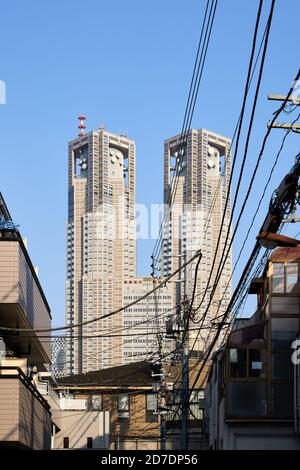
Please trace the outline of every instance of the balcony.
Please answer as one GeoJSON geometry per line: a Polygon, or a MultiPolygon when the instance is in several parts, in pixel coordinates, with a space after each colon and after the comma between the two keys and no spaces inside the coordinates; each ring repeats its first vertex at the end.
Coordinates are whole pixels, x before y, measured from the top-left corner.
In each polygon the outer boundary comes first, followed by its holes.
{"type": "Polygon", "coordinates": [[[81,411],[85,411],[88,409],[87,404],[87,400],[85,399],[75,399],[72,397],[63,397],[61,398],[60,399],[60,404],[61,410],[68,411],[76,411],[74,410],[81,411]]]}
{"type": "Polygon", "coordinates": [[[0,447],[5,447],[31,449],[37,450],[50,449],[51,443],[51,419],[50,406],[36,388],[29,380],[19,367],[0,367],[0,447]]]}
{"type": "MultiPolygon", "coordinates": [[[[48,304],[28,254],[24,244],[20,237],[16,238],[11,238],[7,237],[0,237],[0,308],[1,326],[5,327],[34,329],[41,328],[49,328],[51,320],[50,311],[48,304]]],[[[36,335],[29,335],[22,333],[19,335],[9,335],[5,337],[5,342],[8,349],[13,351],[14,355],[22,357],[30,355],[31,361],[41,368],[43,364],[50,362],[50,343],[41,339],[36,335]]]]}

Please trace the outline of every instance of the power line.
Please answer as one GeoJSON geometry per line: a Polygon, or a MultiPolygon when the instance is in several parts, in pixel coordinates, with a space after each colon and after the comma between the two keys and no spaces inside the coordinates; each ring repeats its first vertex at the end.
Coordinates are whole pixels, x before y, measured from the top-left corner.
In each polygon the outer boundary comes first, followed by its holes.
{"type": "MultiPolygon", "coordinates": [[[[225,218],[230,195],[230,188],[237,158],[237,154],[245,110],[247,98],[254,72],[253,64],[256,47],[257,37],[259,27],[262,5],[262,0],[260,1],[256,17],[255,25],[252,42],[252,47],[248,66],[248,70],[245,85],[241,111],[238,120],[235,130],[233,140],[237,135],[237,140],[231,172],[224,210],[222,220],[220,227],[217,245],[215,252],[213,263],[210,273],[209,278],[206,285],[208,286],[210,282],[216,258],[218,246],[220,242],[222,231],[223,225],[225,218]]],[[[265,30],[261,45],[257,55],[257,58],[254,64],[254,67],[256,67],[262,45],[266,35],[266,28],[265,30]]],[[[189,358],[196,344],[200,331],[195,340],[192,348],[189,354],[189,358]]],[[[205,297],[206,293],[205,291],[200,305],[201,306],[203,300],[205,297]]],[[[195,310],[197,311],[200,307],[195,310]]],[[[229,226],[230,229],[230,223],[229,226]]]]}
{"type": "Polygon", "coordinates": [[[188,265],[192,262],[199,256],[198,250],[194,255],[181,266],[177,269],[170,275],[161,282],[154,288],[138,298],[131,302],[107,314],[97,317],[93,319],[78,323],[74,325],[70,325],[66,326],[50,328],[31,329],[21,328],[13,328],[0,326],[0,331],[30,332],[40,333],[52,331],[71,330],[75,328],[96,322],[110,317],[121,312],[130,307],[140,302],[161,288],[166,286],[167,283],[177,274],[188,265]]]}
{"type": "MultiPolygon", "coordinates": [[[[199,53],[203,35],[204,27],[206,19],[208,4],[207,2],[204,19],[200,36],[193,73],[192,79],[189,92],[188,101],[186,107],[182,129],[179,140],[179,161],[176,161],[176,173],[172,180],[171,187],[168,197],[169,211],[171,211],[173,200],[176,193],[179,177],[179,170],[183,157],[183,150],[185,149],[188,137],[188,131],[190,127],[198,94],[209,43],[215,16],[217,4],[217,0],[212,1],[203,42],[200,57],[199,53]],[[196,68],[197,69],[196,76],[195,74],[196,68]]],[[[161,249],[162,241],[162,233],[163,221],[160,226],[159,236],[158,237],[153,251],[152,258],[154,263],[158,253],[161,249]]]]}
{"type": "MultiPolygon", "coordinates": [[[[279,157],[283,149],[285,141],[291,131],[289,128],[284,136],[278,151],[271,169],[267,180],[261,196],[254,214],[251,221],[250,225],[248,229],[237,258],[230,277],[224,291],[222,298],[221,298],[219,307],[216,313],[217,316],[223,300],[236,269],[242,253],[245,247],[246,243],[248,239],[261,205],[272,177],[274,171],[279,159],[279,157]]],[[[201,323],[201,329],[205,318],[204,314],[199,321],[194,323],[201,323]]],[[[292,123],[292,126],[300,117],[300,112],[292,123]]],[[[214,321],[216,319],[215,315],[214,321]]]]}
{"type": "MultiPolygon", "coordinates": [[[[264,150],[266,142],[270,132],[268,128],[265,138],[264,137],[262,148],[258,156],[256,164],[243,202],[235,228],[228,247],[227,247],[227,243],[230,231],[230,223],[228,227],[227,234],[216,277],[213,290],[210,296],[208,304],[203,315],[203,322],[207,314],[211,304],[215,290],[220,280],[222,272],[230,252],[231,247],[239,226],[240,221],[252,188],[254,181],[264,150]],[[227,248],[227,253],[225,254],[227,248]]],[[[247,154],[251,130],[254,118],[255,109],[261,80],[265,58],[268,42],[275,1],[273,0],[271,6],[268,21],[268,25],[263,52],[257,85],[250,120],[245,147],[245,152],[241,170],[243,169],[243,164],[247,154]]],[[[282,108],[282,105],[275,114],[273,119],[276,119],[282,108]]],[[[201,306],[201,302],[198,308],[198,310],[201,306]]],[[[221,231],[219,233],[220,236],[221,231]]]]}
{"type": "MultiPolygon", "coordinates": [[[[250,120],[246,142],[244,157],[240,171],[239,182],[235,197],[234,208],[235,206],[238,192],[242,176],[249,143],[250,136],[252,125],[254,118],[255,109],[258,96],[265,58],[268,42],[269,34],[275,1],[273,1],[271,7],[263,40],[264,40],[264,46],[256,90],[250,120]]],[[[245,107],[246,103],[246,99],[249,88],[251,76],[252,64],[256,46],[256,41],[262,4],[260,1],[256,22],[252,46],[252,50],[250,58],[247,78],[241,114],[239,120],[236,149],[235,150],[234,162],[231,173],[229,187],[231,184],[237,154],[238,146],[245,107]]],[[[222,230],[223,223],[225,219],[226,211],[229,200],[229,191],[228,191],[218,238],[217,247],[219,246],[222,230]]],[[[220,277],[220,275],[215,283],[210,298],[209,304],[207,307],[203,316],[203,322],[213,299],[213,295],[220,277]]],[[[224,248],[219,267],[219,269],[222,262],[223,255],[225,251],[231,224],[232,216],[229,225],[228,223],[227,237],[224,244],[224,248]]],[[[216,260],[217,250],[216,248],[213,264],[207,284],[208,285],[211,279],[215,262],[216,260]]],[[[189,358],[197,342],[201,329],[199,329],[198,334],[195,339],[194,343],[189,355],[189,358]]],[[[226,260],[229,254],[231,245],[230,244],[222,269],[224,268],[226,260]]],[[[205,297],[205,293],[198,308],[199,309],[205,297]]],[[[198,377],[203,370],[204,365],[198,375],[198,377]]],[[[218,270],[217,276],[220,271],[218,270]]]]}
{"type": "MultiPolygon", "coordinates": [[[[211,344],[208,349],[206,354],[202,365],[197,378],[194,383],[195,384],[199,377],[204,366],[209,358],[212,351],[219,337],[222,326],[226,320],[230,313],[231,307],[235,299],[235,298],[239,296],[240,289],[244,279],[245,279],[248,271],[253,263],[253,259],[256,258],[260,248],[258,242],[256,243],[246,265],[233,295],[230,303],[224,314],[222,319],[218,326],[216,334],[211,344]]],[[[298,159],[293,168],[294,170],[295,166],[298,169],[297,174],[298,176],[299,168],[299,154],[297,155],[298,159]]],[[[287,101],[289,97],[292,92],[293,88],[291,88],[286,100],[287,101]]],[[[297,80],[299,77],[300,71],[298,71],[297,80]]],[[[279,215],[280,217],[280,212],[279,215]]]]}
{"type": "MultiPolygon", "coordinates": [[[[233,162],[229,182],[229,188],[231,187],[235,166],[237,161],[237,157],[244,116],[248,94],[249,87],[256,46],[262,7],[263,1],[260,0],[256,20],[249,63],[242,105],[237,133],[237,139],[233,158],[233,162]]],[[[217,243],[211,268],[207,283],[209,285],[212,277],[218,253],[218,249],[221,241],[222,233],[230,197],[230,189],[228,189],[226,197],[225,205],[219,231],[217,243]]],[[[230,232],[231,224],[237,201],[238,194],[242,178],[244,166],[247,154],[245,151],[239,175],[237,188],[229,222],[226,237],[226,242],[223,243],[225,248],[230,232]]],[[[203,298],[199,305],[198,310],[202,305],[206,294],[204,294],[203,298]]],[[[253,115],[254,106],[251,111],[253,115]]],[[[205,309],[207,311],[209,307],[205,309]]],[[[215,287],[216,289],[216,282],[215,287]]]]}

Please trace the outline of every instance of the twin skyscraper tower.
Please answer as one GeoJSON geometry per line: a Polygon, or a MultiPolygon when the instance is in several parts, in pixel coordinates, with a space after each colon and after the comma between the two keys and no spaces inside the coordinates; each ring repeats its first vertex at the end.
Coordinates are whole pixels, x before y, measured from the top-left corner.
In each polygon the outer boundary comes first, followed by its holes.
{"type": "MultiPolygon", "coordinates": [[[[137,277],[136,270],[136,149],[135,142],[124,135],[117,135],[102,128],[85,134],[81,132],[79,137],[69,143],[68,166],[67,276],[66,287],[66,323],[70,328],[67,341],[67,373],[73,374],[100,369],[139,360],[151,359],[165,331],[165,323],[175,315],[180,281],[180,273],[161,289],[134,305],[113,315],[109,314],[134,301],[152,289],[161,280],[150,277],[137,277]]],[[[200,247],[202,252],[201,267],[197,278],[196,299],[201,299],[201,294],[205,289],[214,258],[228,190],[231,167],[231,143],[229,139],[204,129],[188,131],[184,153],[180,153],[182,139],[180,135],[164,141],[164,194],[165,212],[169,205],[173,178],[177,178],[175,195],[172,199],[172,210],[163,230],[160,270],[160,278],[164,279],[178,268],[181,256],[191,257],[200,247]],[[176,163],[180,154],[180,168],[176,163]]],[[[227,306],[231,295],[231,253],[227,260],[210,308],[207,321],[222,313],[227,306]]],[[[231,213],[229,201],[222,227],[221,243],[216,255],[216,261],[211,280],[213,282],[219,263],[230,221],[231,213]]],[[[188,295],[192,295],[195,263],[190,263],[187,272],[188,295]]],[[[207,339],[206,323],[197,340],[197,347],[200,351],[207,339]]],[[[210,290],[208,288],[198,313],[200,317],[206,306],[210,290]]],[[[194,341],[197,328],[190,332],[190,341],[194,341]]]]}

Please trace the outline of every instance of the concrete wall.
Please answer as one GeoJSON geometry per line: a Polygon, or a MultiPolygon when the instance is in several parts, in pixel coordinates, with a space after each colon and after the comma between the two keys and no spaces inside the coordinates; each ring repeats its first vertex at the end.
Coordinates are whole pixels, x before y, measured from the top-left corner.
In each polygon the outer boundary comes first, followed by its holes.
{"type": "Polygon", "coordinates": [[[256,425],[227,425],[224,426],[223,441],[223,449],[226,450],[300,450],[300,438],[293,432],[293,425],[289,426],[265,426],[260,424],[256,425]]]}
{"type": "MultiPolygon", "coordinates": [[[[23,313],[29,322],[32,328],[50,328],[51,319],[40,290],[28,263],[26,259],[23,251],[18,241],[5,240],[1,240],[0,245],[0,304],[16,304],[20,306],[23,313]]],[[[50,342],[41,340],[43,347],[50,361],[51,346],[50,342]]]]}
{"type": "Polygon", "coordinates": [[[62,449],[64,446],[64,438],[69,438],[69,448],[78,449],[87,449],[87,438],[91,437],[93,441],[93,449],[105,449],[109,448],[109,412],[95,411],[62,411],[60,421],[61,430],[55,435],[54,444],[54,449],[62,449]]]}
{"type": "Polygon", "coordinates": [[[0,444],[2,445],[11,443],[12,444],[23,446],[36,450],[49,449],[51,442],[51,413],[38,399],[30,389],[20,380],[17,374],[14,378],[2,376],[0,380],[0,444]]]}
{"type": "MultiPolygon", "coordinates": [[[[104,411],[66,410],[61,412],[60,417],[55,417],[54,421],[60,426],[61,430],[55,436],[54,448],[62,449],[64,437],[69,437],[69,448],[87,448],[87,437],[93,438],[93,448],[105,448],[125,450],[134,449],[157,450],[159,447],[160,429],[159,420],[155,418],[155,421],[151,420],[147,414],[146,409],[146,395],[142,391],[139,393],[130,393],[130,406],[129,419],[120,419],[118,415],[118,394],[110,394],[103,392],[102,397],[104,411]]],[[[83,399],[87,399],[87,395],[82,394],[72,401],[81,403],[83,399]]]]}

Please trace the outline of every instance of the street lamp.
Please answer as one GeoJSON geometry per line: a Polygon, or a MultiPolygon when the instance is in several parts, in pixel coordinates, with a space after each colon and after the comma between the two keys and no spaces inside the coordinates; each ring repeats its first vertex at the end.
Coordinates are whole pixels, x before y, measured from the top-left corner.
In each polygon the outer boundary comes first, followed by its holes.
{"type": "Polygon", "coordinates": [[[256,238],[262,247],[264,247],[268,249],[274,249],[278,247],[297,247],[300,243],[297,239],[296,239],[275,233],[269,232],[261,232],[256,238]]]}

